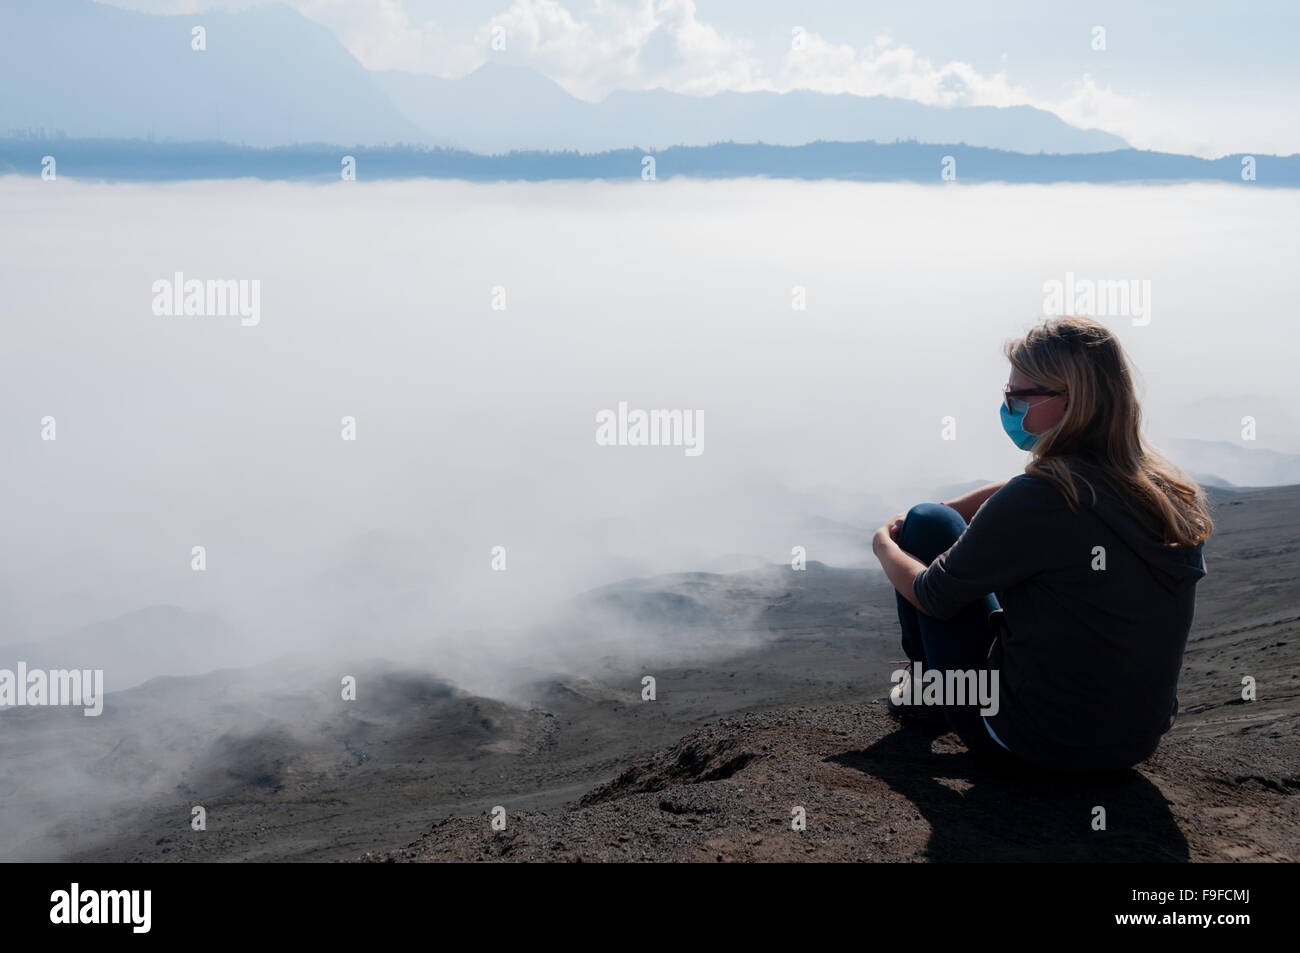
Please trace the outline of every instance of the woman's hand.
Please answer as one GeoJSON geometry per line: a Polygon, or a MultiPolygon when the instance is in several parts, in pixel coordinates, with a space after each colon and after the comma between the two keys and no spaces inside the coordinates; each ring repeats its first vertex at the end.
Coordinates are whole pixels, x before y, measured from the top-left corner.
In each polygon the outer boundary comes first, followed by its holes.
{"type": "Polygon", "coordinates": [[[903,523],[906,517],[906,513],[897,513],[876,531],[873,537],[873,553],[878,554],[882,546],[888,543],[897,543],[900,535],[903,523]]]}

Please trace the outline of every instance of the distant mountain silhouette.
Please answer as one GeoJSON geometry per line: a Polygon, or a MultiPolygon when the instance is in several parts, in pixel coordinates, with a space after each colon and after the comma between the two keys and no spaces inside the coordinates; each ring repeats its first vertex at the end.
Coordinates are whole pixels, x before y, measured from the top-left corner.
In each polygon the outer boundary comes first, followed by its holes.
{"type": "Polygon", "coordinates": [[[42,155],[54,155],[59,177],[143,180],[172,180],[246,177],[338,181],[344,154],[354,156],[358,179],[449,178],[472,180],[513,180],[592,179],[642,181],[646,155],[653,155],[655,179],[756,177],[874,181],[905,181],[940,185],[945,156],[953,157],[957,183],[1004,182],[1012,183],[1221,181],[1241,188],[1300,187],[1300,154],[1288,157],[1256,156],[1257,181],[1241,181],[1241,155],[1211,160],[1190,156],[1132,150],[1076,155],[1032,155],[960,145],[819,142],[797,147],[725,143],[704,147],[676,147],[652,154],[638,148],[592,154],[572,152],[516,152],[492,157],[457,150],[408,147],[371,148],[320,144],[259,149],[214,142],[179,143],[86,139],[0,139],[0,173],[40,174],[42,155]]]}
{"type": "Polygon", "coordinates": [[[1238,486],[1257,487],[1292,485],[1300,483],[1300,455],[1285,453],[1237,442],[1176,439],[1168,442],[1168,448],[1177,464],[1193,475],[1212,474],[1215,483],[1238,486]]]}
{"type": "Polygon", "coordinates": [[[535,70],[490,63],[458,81],[398,72],[377,72],[374,77],[402,111],[432,139],[451,142],[461,148],[479,153],[501,153],[513,150],[575,150],[592,153],[636,145],[659,148],[732,142],[801,145],[821,140],[894,142],[900,139],[931,143],[959,142],[1019,152],[1088,153],[1128,148],[1123,138],[1102,131],[1075,129],[1053,114],[1031,107],[938,107],[904,99],[812,92],[725,92],[710,96],[690,96],[664,90],[616,91],[600,103],[587,103],[572,96],[535,70]]]}
{"type": "Polygon", "coordinates": [[[0,133],[16,129],[60,130],[75,136],[227,141],[271,145],[313,141],[366,142],[416,142],[424,135],[403,116],[329,30],[278,4],[237,12],[152,16],[84,0],[3,0],[0,11],[0,133]],[[206,50],[191,49],[193,27],[205,28],[206,50]]]}
{"type": "Polygon", "coordinates": [[[1076,129],[1049,112],[1029,107],[938,107],[902,99],[811,92],[727,92],[701,98],[660,90],[615,92],[599,104],[581,101],[535,70],[493,62],[460,79],[366,70],[328,29],[277,3],[238,11],[155,16],[83,0],[5,0],[0,6],[0,134],[34,130],[79,137],[222,141],[267,146],[320,142],[372,146],[398,143],[447,146],[490,155],[515,150],[575,150],[585,152],[735,142],[801,145],[820,140],[954,142],[1029,153],[1091,153],[1127,148],[1124,140],[1107,132],[1076,129]],[[192,49],[192,30],[203,27],[206,49],[192,49]]]}
{"type": "Polygon", "coordinates": [[[106,690],[119,691],[163,675],[193,675],[235,664],[247,664],[257,656],[258,642],[234,629],[218,616],[206,613],[193,613],[171,605],[149,606],[39,642],[0,645],[0,665],[14,667],[21,660],[34,669],[103,669],[106,690]]]}

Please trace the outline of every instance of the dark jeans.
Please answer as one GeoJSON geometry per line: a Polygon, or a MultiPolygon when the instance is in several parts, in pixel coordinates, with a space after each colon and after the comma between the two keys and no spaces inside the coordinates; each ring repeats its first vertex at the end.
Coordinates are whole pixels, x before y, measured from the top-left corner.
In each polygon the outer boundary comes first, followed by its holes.
{"type": "MultiPolygon", "coordinates": [[[[900,593],[896,593],[904,652],[911,661],[920,662],[924,671],[987,671],[989,652],[995,636],[988,620],[989,614],[1000,607],[992,592],[964,608],[957,616],[947,620],[936,619],[919,610],[900,593]]],[[[927,565],[952,545],[966,528],[966,521],[955,509],[939,503],[921,503],[908,510],[898,540],[900,547],[927,565]]],[[[973,754],[999,761],[1016,760],[990,736],[982,721],[979,704],[951,705],[946,698],[942,709],[948,724],[973,754]]]]}

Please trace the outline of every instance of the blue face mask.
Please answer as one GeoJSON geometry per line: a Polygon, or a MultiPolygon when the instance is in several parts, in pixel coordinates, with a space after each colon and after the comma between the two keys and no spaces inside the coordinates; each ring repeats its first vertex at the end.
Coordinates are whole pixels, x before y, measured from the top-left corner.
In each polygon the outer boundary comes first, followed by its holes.
{"type": "Polygon", "coordinates": [[[1004,400],[1001,409],[1001,418],[1003,429],[1019,449],[1027,451],[1032,449],[1038,439],[1038,435],[1024,430],[1023,421],[1028,408],[1015,412],[1008,409],[1004,400]]]}

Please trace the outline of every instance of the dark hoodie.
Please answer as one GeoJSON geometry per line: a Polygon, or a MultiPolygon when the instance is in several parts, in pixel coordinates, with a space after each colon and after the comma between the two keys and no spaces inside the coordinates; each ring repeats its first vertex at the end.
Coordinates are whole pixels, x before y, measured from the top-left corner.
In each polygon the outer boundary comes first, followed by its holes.
{"type": "Polygon", "coordinates": [[[1202,544],[1167,548],[1155,535],[1148,518],[1125,503],[1091,464],[1071,460],[1071,467],[1097,490],[1096,504],[1087,485],[1077,480],[1080,512],[1072,513],[1060,492],[1045,480],[1024,474],[1013,478],[983,504],[959,539],[914,580],[914,594],[925,612],[943,620],[992,591],[1005,611],[1006,631],[990,653],[990,667],[999,671],[999,711],[986,719],[1011,752],[1045,768],[1062,771],[1097,771],[1129,767],[1150,756],[1173,721],[1179,672],[1194,612],[1195,584],[1206,574],[1202,544]]]}

